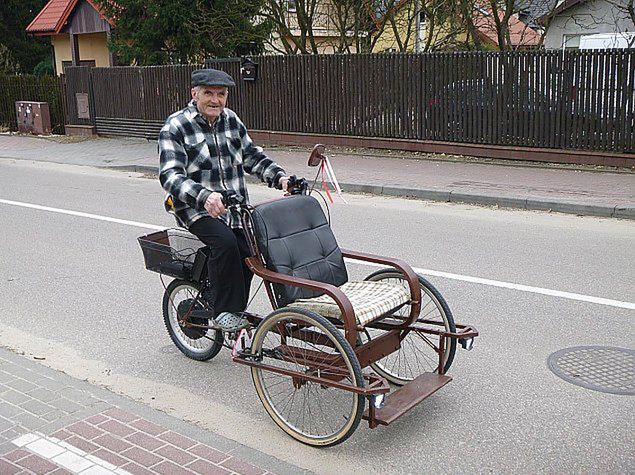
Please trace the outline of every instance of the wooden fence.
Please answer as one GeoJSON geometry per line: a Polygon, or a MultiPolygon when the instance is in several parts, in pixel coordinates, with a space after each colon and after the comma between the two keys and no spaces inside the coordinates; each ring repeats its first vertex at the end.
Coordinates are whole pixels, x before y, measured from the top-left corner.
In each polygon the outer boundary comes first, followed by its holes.
{"type": "MultiPolygon", "coordinates": [[[[235,78],[238,86],[230,93],[229,106],[237,111],[250,129],[269,131],[389,138],[611,152],[632,152],[634,148],[635,114],[635,50],[611,50],[607,51],[561,51],[488,53],[480,52],[419,54],[268,56],[251,58],[258,64],[258,80],[249,82],[240,80],[240,59],[211,61],[206,65],[225,70],[235,78]]],[[[162,66],[158,67],[90,68],[68,68],[69,112],[76,84],[86,84],[92,97],[93,116],[99,132],[154,137],[166,116],[186,105],[189,99],[190,73],[196,66],[162,66]]]]}
{"type": "Polygon", "coordinates": [[[15,101],[36,101],[49,103],[49,107],[52,131],[53,133],[64,134],[65,117],[64,84],[64,79],[56,76],[35,76],[31,75],[15,76],[0,75],[0,112],[0,129],[6,131],[17,131],[17,121],[15,105],[15,101]]]}

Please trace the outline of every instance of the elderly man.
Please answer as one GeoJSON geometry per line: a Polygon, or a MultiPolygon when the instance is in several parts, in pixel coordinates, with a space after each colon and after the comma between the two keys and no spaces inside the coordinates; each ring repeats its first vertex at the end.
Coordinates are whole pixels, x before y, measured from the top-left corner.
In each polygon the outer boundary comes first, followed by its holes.
{"type": "Polygon", "coordinates": [[[210,257],[208,263],[208,286],[204,287],[203,296],[216,326],[224,331],[236,331],[247,325],[247,321],[237,314],[245,309],[253,275],[243,261],[250,253],[238,214],[234,209],[228,213],[223,202],[228,193],[237,193],[249,201],[243,173],[254,174],[271,186],[287,190],[288,178],[284,170],[264,154],[262,149],[254,145],[245,126],[235,112],[225,107],[229,90],[235,83],[229,75],[222,71],[211,69],[203,69],[192,72],[192,100],[187,107],[169,116],[160,132],[159,141],[160,163],[160,181],[167,194],[166,200],[171,200],[178,221],[210,248],[210,257]]]}

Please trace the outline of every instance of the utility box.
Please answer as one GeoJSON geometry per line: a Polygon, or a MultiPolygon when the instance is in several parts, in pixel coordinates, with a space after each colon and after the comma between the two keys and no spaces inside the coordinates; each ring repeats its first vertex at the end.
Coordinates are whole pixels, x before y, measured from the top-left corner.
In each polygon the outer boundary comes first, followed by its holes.
{"type": "Polygon", "coordinates": [[[26,133],[30,133],[40,135],[47,135],[51,134],[51,126],[49,106],[48,102],[20,101],[15,102],[18,129],[19,132],[26,133]]]}

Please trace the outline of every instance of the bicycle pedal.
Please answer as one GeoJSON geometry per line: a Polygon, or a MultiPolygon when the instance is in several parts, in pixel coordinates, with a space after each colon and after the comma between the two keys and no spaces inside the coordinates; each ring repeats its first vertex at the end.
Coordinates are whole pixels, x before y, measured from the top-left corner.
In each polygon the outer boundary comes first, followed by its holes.
{"type": "Polygon", "coordinates": [[[232,351],[232,356],[236,357],[245,353],[246,349],[251,348],[252,338],[251,332],[243,328],[238,335],[235,341],[232,351]]]}

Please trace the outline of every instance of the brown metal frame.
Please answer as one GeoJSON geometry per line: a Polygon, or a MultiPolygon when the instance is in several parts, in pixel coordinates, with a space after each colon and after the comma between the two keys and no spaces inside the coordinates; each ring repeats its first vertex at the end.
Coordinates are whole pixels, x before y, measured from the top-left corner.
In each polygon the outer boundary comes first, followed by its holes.
{"type": "MultiPolygon", "coordinates": [[[[253,256],[246,258],[246,264],[254,274],[263,279],[271,305],[274,310],[280,308],[271,285],[275,283],[293,286],[320,292],[331,297],[340,309],[342,317],[341,321],[330,319],[335,324],[344,328],[346,340],[350,343],[362,369],[401,348],[401,342],[410,331],[431,334],[439,336],[439,346],[434,348],[439,356],[438,375],[444,375],[444,365],[443,356],[447,338],[466,339],[478,336],[476,329],[468,325],[456,324],[457,332],[448,332],[440,329],[441,323],[418,318],[421,305],[421,290],[417,274],[408,264],[399,259],[342,249],[343,257],[390,266],[402,273],[408,283],[411,295],[410,306],[410,313],[407,318],[394,321],[370,322],[367,327],[386,330],[385,334],[361,344],[357,334],[365,328],[357,323],[353,307],[347,296],[336,286],[325,283],[283,274],[267,269],[257,244],[250,221],[251,217],[248,209],[242,208],[242,221],[253,256]]],[[[374,374],[363,374],[367,384],[362,388],[342,381],[348,373],[343,369],[341,358],[326,362],[318,362],[307,350],[298,355],[291,347],[284,347],[282,353],[283,359],[294,357],[293,361],[315,367],[315,372],[308,373],[295,371],[266,364],[259,360],[258,356],[248,353],[243,353],[233,357],[233,362],[292,377],[297,386],[309,381],[363,395],[367,397],[388,393],[390,388],[386,380],[374,374]]],[[[320,335],[308,329],[299,328],[292,331],[306,341],[319,341],[320,335]]],[[[370,403],[367,419],[371,428],[377,427],[381,421],[376,418],[376,408],[370,403]]],[[[263,317],[253,314],[243,314],[255,325],[259,324],[263,317]]],[[[193,328],[214,328],[209,326],[189,323],[186,316],[185,326],[193,328]]]]}
{"type": "MultiPolygon", "coordinates": [[[[250,270],[265,281],[270,301],[274,309],[278,308],[277,303],[269,286],[270,283],[275,283],[299,287],[324,293],[332,298],[338,306],[341,312],[346,338],[354,349],[357,345],[357,335],[359,327],[356,320],[354,310],[347,296],[337,287],[333,285],[278,273],[266,268],[258,251],[255,256],[247,258],[246,262],[250,270]]],[[[402,272],[409,284],[411,295],[411,309],[409,318],[399,328],[405,328],[415,321],[420,311],[421,291],[417,275],[411,267],[402,260],[365,253],[342,249],[342,255],[346,257],[390,266],[402,272]]],[[[252,236],[248,233],[250,240],[257,252],[257,246],[252,236]]]]}

